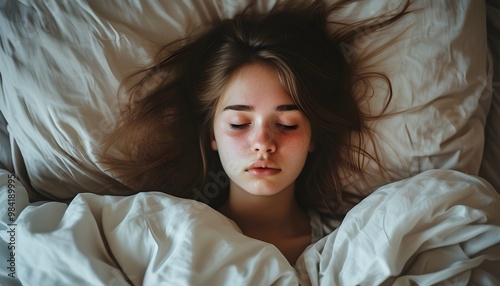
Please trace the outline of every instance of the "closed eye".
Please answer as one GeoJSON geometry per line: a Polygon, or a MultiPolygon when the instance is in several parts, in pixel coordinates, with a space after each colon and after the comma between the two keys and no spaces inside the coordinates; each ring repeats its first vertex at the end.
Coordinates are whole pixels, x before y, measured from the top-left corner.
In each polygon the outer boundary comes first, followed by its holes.
{"type": "Polygon", "coordinates": [[[296,130],[298,127],[298,125],[290,125],[276,124],[276,127],[281,131],[287,131],[296,130]]]}
{"type": "MultiPolygon", "coordinates": [[[[296,130],[298,127],[298,125],[292,125],[276,124],[277,129],[281,131],[287,131],[296,130]]],[[[250,124],[229,124],[230,128],[234,130],[242,130],[248,126],[250,124]]]]}
{"type": "Polygon", "coordinates": [[[248,124],[229,124],[231,129],[237,130],[241,130],[245,128],[248,124]]]}

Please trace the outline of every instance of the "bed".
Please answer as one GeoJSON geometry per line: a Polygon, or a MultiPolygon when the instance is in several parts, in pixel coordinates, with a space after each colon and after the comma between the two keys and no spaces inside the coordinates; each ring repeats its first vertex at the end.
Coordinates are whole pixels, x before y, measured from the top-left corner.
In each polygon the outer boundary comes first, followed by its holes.
{"type": "MultiPolygon", "coordinates": [[[[49,1],[0,1],[0,254],[0,285],[104,285],[490,285],[500,285],[500,129],[497,125],[500,119],[500,1],[452,1],[412,0],[410,13],[384,31],[368,34],[360,32],[354,44],[342,47],[347,57],[361,63],[360,68],[387,73],[393,86],[395,96],[388,107],[395,115],[375,120],[371,125],[378,135],[371,152],[378,152],[386,175],[382,176],[376,164],[366,163],[364,180],[346,171],[343,178],[344,191],[367,197],[347,211],[344,220],[330,222],[337,226],[333,232],[307,248],[295,265],[290,265],[280,252],[272,245],[244,236],[232,222],[203,203],[174,197],[159,191],[137,193],[119,183],[99,161],[99,151],[116,122],[119,108],[127,96],[119,92],[119,85],[128,75],[148,65],[159,47],[202,28],[204,22],[233,15],[249,4],[250,0],[174,0],[109,0],[49,1]]],[[[347,23],[383,14],[398,8],[400,1],[372,0],[351,2],[334,16],[347,23]]],[[[384,90],[375,89],[372,98],[358,98],[362,109],[376,112],[384,100],[384,90]]],[[[255,3],[264,11],[270,9],[278,0],[260,0],[255,3]]]]}

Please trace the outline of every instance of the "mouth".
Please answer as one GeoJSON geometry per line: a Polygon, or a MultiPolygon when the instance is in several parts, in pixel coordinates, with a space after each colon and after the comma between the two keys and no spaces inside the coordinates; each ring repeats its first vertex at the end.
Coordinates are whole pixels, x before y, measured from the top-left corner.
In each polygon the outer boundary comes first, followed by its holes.
{"type": "Polygon", "coordinates": [[[273,163],[269,161],[256,161],[248,167],[245,171],[258,176],[263,176],[274,175],[280,172],[281,172],[281,170],[278,166],[273,163]]]}
{"type": "Polygon", "coordinates": [[[281,170],[279,169],[271,168],[259,167],[255,167],[257,168],[252,168],[247,170],[247,172],[255,176],[270,176],[278,174],[281,170]]]}

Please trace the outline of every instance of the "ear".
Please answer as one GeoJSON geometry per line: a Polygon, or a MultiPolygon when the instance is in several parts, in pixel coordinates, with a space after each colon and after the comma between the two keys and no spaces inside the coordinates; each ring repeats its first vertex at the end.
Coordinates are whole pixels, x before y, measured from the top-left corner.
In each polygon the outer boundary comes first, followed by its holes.
{"type": "Polygon", "coordinates": [[[213,151],[218,151],[217,142],[216,142],[214,134],[212,132],[211,139],[211,147],[213,151]]]}
{"type": "Polygon", "coordinates": [[[311,141],[309,145],[309,149],[308,150],[309,152],[313,152],[315,149],[315,145],[313,141],[311,141]]]}

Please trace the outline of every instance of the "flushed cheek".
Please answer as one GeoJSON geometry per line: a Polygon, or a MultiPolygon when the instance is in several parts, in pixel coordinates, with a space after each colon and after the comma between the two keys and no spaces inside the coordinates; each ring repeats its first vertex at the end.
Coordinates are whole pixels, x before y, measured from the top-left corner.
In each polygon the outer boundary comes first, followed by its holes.
{"type": "Polygon", "coordinates": [[[303,133],[295,132],[291,132],[289,133],[281,134],[277,134],[275,137],[278,144],[283,148],[289,149],[293,149],[298,151],[302,149],[308,149],[308,147],[310,143],[310,137],[305,132],[303,133]]]}

